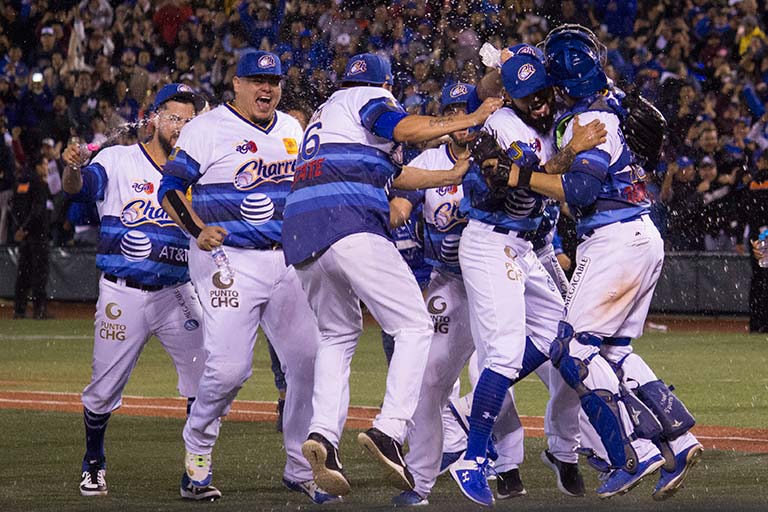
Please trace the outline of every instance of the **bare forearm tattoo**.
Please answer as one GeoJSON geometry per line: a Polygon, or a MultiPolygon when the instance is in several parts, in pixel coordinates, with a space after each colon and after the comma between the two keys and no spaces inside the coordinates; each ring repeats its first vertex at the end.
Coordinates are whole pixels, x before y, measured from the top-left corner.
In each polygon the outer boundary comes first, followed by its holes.
{"type": "Polygon", "coordinates": [[[430,127],[443,127],[447,126],[452,123],[456,120],[456,115],[449,115],[432,119],[428,122],[430,127]]]}
{"type": "Polygon", "coordinates": [[[548,174],[561,174],[567,171],[570,167],[575,158],[576,154],[569,144],[567,145],[551,159],[547,161],[544,167],[548,174]]]}

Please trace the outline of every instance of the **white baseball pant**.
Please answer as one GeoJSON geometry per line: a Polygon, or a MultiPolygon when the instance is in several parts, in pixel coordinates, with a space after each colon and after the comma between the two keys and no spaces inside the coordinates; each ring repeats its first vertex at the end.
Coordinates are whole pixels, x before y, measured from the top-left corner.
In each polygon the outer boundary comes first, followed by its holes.
{"type": "Polygon", "coordinates": [[[283,253],[278,250],[259,250],[224,247],[235,275],[233,283],[222,282],[210,253],[192,244],[189,261],[191,277],[200,295],[204,314],[205,347],[208,354],[197,397],[185,426],[183,436],[187,451],[197,454],[210,454],[219,434],[221,416],[226,416],[239,390],[252,373],[253,351],[259,325],[271,342],[283,366],[287,384],[283,429],[284,442],[287,455],[284,477],[292,481],[307,481],[313,478],[311,470],[301,451],[301,446],[307,435],[312,411],[312,392],[315,358],[319,341],[317,325],[293,268],[285,265],[283,253]]]}
{"type": "Polygon", "coordinates": [[[178,374],[177,390],[184,397],[196,397],[198,383],[204,367],[205,357],[203,342],[202,313],[199,300],[192,285],[188,283],[168,287],[155,291],[145,291],[125,286],[123,279],[114,283],[101,277],[99,284],[99,296],[96,307],[91,381],[83,391],[82,402],[87,409],[98,414],[104,414],[120,407],[122,393],[145,345],[154,333],[171,358],[178,374]]]}
{"type": "Polygon", "coordinates": [[[297,266],[297,272],[319,324],[321,339],[316,361],[313,403],[314,413],[309,430],[325,436],[334,446],[338,446],[349,403],[349,381],[350,363],[362,329],[361,299],[383,330],[395,338],[395,350],[388,370],[385,395],[381,411],[373,422],[373,426],[403,444],[417,404],[433,332],[433,325],[426,308],[419,287],[410,270],[391,241],[372,233],[355,233],[335,242],[321,255],[308,263],[297,266]]]}

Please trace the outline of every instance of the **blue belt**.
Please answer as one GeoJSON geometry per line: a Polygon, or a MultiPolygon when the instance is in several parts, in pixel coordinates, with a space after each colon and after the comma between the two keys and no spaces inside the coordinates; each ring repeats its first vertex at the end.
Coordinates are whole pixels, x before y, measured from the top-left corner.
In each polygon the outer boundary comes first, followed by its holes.
{"type": "MultiPolygon", "coordinates": [[[[533,240],[535,238],[536,230],[532,231],[517,231],[515,235],[519,238],[529,241],[533,240]]],[[[500,226],[494,226],[492,230],[494,232],[502,234],[507,235],[513,232],[511,229],[500,226]]]]}

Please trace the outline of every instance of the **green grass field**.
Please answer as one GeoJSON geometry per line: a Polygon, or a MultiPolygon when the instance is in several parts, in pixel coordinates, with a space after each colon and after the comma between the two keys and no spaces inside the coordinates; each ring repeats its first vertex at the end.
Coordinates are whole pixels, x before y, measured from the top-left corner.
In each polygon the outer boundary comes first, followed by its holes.
{"type": "MultiPolygon", "coordinates": [[[[181,420],[117,416],[111,421],[107,437],[109,498],[81,499],[77,489],[83,446],[82,419],[77,414],[0,410],[0,435],[3,458],[0,468],[0,510],[188,510],[193,507],[210,507],[219,510],[291,510],[309,508],[309,500],[281,489],[280,480],[283,461],[281,441],[272,424],[225,422],[215,453],[216,483],[225,494],[217,504],[190,504],[179,500],[176,487],[182,465],[181,420]]],[[[650,334],[637,341],[636,349],[666,382],[675,384],[678,393],[701,424],[761,428],[768,426],[768,337],[711,333],[650,334]]],[[[550,510],[554,509],[633,510],[768,510],[768,456],[709,450],[682,492],[674,499],[661,504],[651,501],[652,482],[644,483],[629,495],[602,502],[592,496],[581,499],[567,499],[555,489],[553,476],[537,459],[545,441],[533,438],[526,441],[526,461],[521,471],[530,496],[496,504],[501,509],[550,510]]],[[[79,392],[89,380],[92,322],[83,320],[25,321],[0,320],[0,391],[50,391],[79,392]]],[[[342,443],[342,456],[353,484],[353,492],[340,510],[384,510],[396,491],[380,485],[378,470],[362,453],[349,432],[342,443]]],[[[352,368],[352,404],[378,406],[384,390],[385,364],[377,332],[369,328],[360,343],[352,368]]],[[[152,396],[175,396],[175,376],[169,359],[154,339],[148,344],[125,394],[152,396]]],[[[275,394],[266,347],[260,342],[254,358],[254,374],[238,398],[254,400],[275,400],[275,394]]],[[[535,378],[519,383],[516,394],[521,415],[542,415],[546,398],[544,386],[535,378]]],[[[462,510],[475,508],[460,496],[454,484],[442,476],[430,499],[434,510],[462,510]]],[[[598,486],[593,472],[584,469],[589,489],[598,486]]]]}

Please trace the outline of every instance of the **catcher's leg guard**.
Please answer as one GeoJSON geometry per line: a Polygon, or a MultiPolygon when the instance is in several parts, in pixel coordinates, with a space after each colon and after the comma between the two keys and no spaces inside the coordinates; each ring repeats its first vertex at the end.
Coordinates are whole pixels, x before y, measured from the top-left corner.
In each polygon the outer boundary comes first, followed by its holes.
{"type": "Polygon", "coordinates": [[[550,357],[554,365],[560,372],[565,382],[576,390],[581,402],[582,408],[601,439],[613,467],[621,468],[633,474],[637,471],[638,457],[631,444],[632,440],[625,430],[617,397],[612,391],[604,389],[590,389],[586,382],[589,375],[588,365],[595,356],[599,356],[597,350],[586,360],[570,356],[569,345],[574,338],[583,345],[592,345],[598,348],[601,341],[599,337],[586,333],[575,334],[571,325],[561,320],[558,326],[558,335],[550,347],[550,357]]]}
{"type": "Polygon", "coordinates": [[[673,387],[668,387],[662,380],[656,380],[639,386],[636,392],[640,399],[656,416],[661,424],[663,437],[667,440],[673,440],[690,430],[695,424],[695,419],[683,404],[672,391],[673,387]]]}
{"type": "Polygon", "coordinates": [[[634,429],[634,433],[640,438],[651,440],[658,445],[661,443],[662,425],[652,411],[635,394],[625,383],[623,366],[624,358],[617,363],[607,361],[616,374],[619,381],[620,399],[625,405],[634,429]]]}

